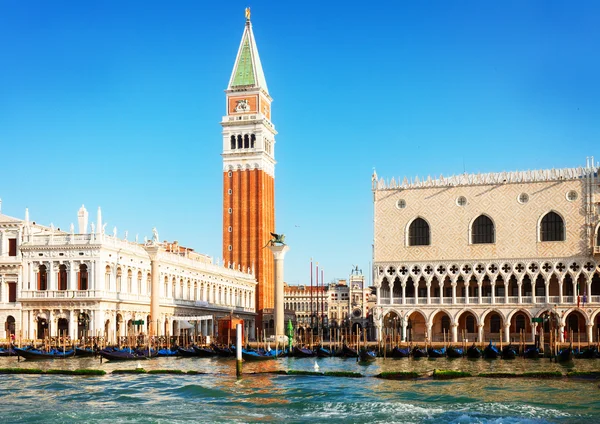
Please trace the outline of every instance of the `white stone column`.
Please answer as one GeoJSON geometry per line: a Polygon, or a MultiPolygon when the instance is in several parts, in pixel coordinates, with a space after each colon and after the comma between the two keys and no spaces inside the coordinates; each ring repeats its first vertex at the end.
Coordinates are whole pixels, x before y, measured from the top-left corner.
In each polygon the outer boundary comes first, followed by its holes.
{"type": "Polygon", "coordinates": [[[510,344],[510,322],[508,322],[504,324],[504,342],[508,344],[509,342],[510,344]]]}
{"type": "Polygon", "coordinates": [[[407,338],[407,333],[408,321],[407,319],[403,319],[401,322],[402,326],[402,341],[405,342],[407,338]]]}
{"type": "Polygon", "coordinates": [[[550,304],[550,296],[549,292],[550,282],[549,280],[545,279],[545,302],[546,304],[550,304]]]}
{"type": "Polygon", "coordinates": [[[95,290],[96,288],[96,262],[97,261],[94,260],[90,261],[90,268],[88,272],[88,290],[95,290]]]}
{"type": "Polygon", "coordinates": [[[495,285],[496,287],[495,281],[492,281],[490,285],[491,287],[491,304],[495,304],[496,303],[495,294],[495,285]]]}
{"type": "Polygon", "coordinates": [[[458,341],[458,324],[456,323],[452,323],[451,326],[452,337],[452,341],[453,343],[457,343],[458,341]]]}
{"type": "Polygon", "coordinates": [[[534,305],[538,302],[536,302],[537,277],[535,278],[531,277],[532,295],[532,302],[534,305]]]}
{"type": "Polygon", "coordinates": [[[394,304],[394,299],[393,295],[394,289],[394,281],[390,282],[392,283],[389,283],[390,293],[390,300],[389,304],[394,304]]]}
{"type": "MultiPolygon", "coordinates": [[[[160,310],[160,271],[159,267],[158,254],[161,249],[156,243],[151,245],[145,247],[145,248],[149,255],[151,260],[151,298],[150,313],[151,319],[150,332],[150,336],[155,336],[160,334],[160,324],[159,320],[160,310]]],[[[167,297],[168,293],[165,293],[165,297],[167,297]]]]}
{"type": "Polygon", "coordinates": [[[457,282],[455,281],[451,283],[452,291],[452,304],[455,305],[456,303],[456,294],[457,282]]]}
{"type": "Polygon", "coordinates": [[[565,341],[564,334],[564,330],[565,324],[561,322],[559,326],[559,339],[561,343],[564,343],[565,341]]]}
{"type": "Polygon", "coordinates": [[[444,304],[444,278],[441,278],[441,279],[439,282],[440,296],[439,303],[440,305],[444,304]]]}
{"type": "Polygon", "coordinates": [[[482,298],[482,292],[483,282],[482,280],[478,280],[478,304],[482,304],[483,303],[482,298]]]}
{"type": "Polygon", "coordinates": [[[593,323],[588,323],[587,326],[587,343],[591,344],[593,341],[593,323]]]}
{"type": "Polygon", "coordinates": [[[469,296],[470,297],[469,291],[470,285],[470,279],[467,279],[464,283],[465,290],[465,294],[464,298],[465,300],[465,304],[469,304],[470,302],[469,296]]]}
{"type": "Polygon", "coordinates": [[[563,302],[563,280],[561,279],[558,280],[559,290],[559,304],[562,304],[563,302]]]}
{"type": "Polygon", "coordinates": [[[433,326],[431,322],[427,322],[426,325],[426,337],[427,341],[431,342],[432,340],[432,326],[433,326]]]}
{"type": "Polygon", "coordinates": [[[71,340],[75,340],[77,338],[78,318],[78,311],[74,310],[70,310],[69,313],[69,328],[68,333],[71,340]]]}
{"type": "Polygon", "coordinates": [[[57,336],[57,327],[58,327],[57,323],[57,319],[53,310],[49,310],[48,316],[49,318],[47,322],[49,327],[48,330],[50,337],[54,337],[57,336]]]}
{"type": "Polygon", "coordinates": [[[70,260],[69,265],[68,285],[67,288],[69,290],[77,290],[76,271],[76,263],[75,261],[71,261],[70,260]]]}
{"type": "Polygon", "coordinates": [[[509,293],[510,277],[506,278],[503,278],[504,282],[504,304],[507,305],[509,304],[509,293]]]}
{"type": "Polygon", "coordinates": [[[428,305],[431,304],[431,295],[430,291],[431,287],[431,283],[430,282],[426,282],[427,298],[427,303],[428,305]]]}
{"type": "Polygon", "coordinates": [[[47,271],[47,288],[52,291],[57,290],[57,286],[56,283],[57,281],[54,268],[54,261],[50,261],[49,264],[47,271]]]}
{"type": "Polygon", "coordinates": [[[483,338],[483,336],[484,324],[478,324],[478,342],[480,343],[484,341],[483,338]]]}
{"type": "Polygon", "coordinates": [[[518,304],[522,304],[522,277],[518,282],[517,284],[518,288],[518,304]]]}
{"type": "Polygon", "coordinates": [[[417,305],[418,305],[418,286],[419,282],[418,280],[413,283],[414,291],[414,304],[417,305]]]}
{"type": "Polygon", "coordinates": [[[274,280],[275,284],[274,291],[274,312],[275,330],[276,340],[281,336],[285,336],[284,309],[284,259],[286,254],[289,249],[288,245],[271,245],[269,248],[273,254],[274,260],[274,280]]]}
{"type": "Polygon", "coordinates": [[[406,282],[402,282],[401,284],[402,290],[402,298],[401,302],[403,306],[404,305],[406,304],[406,282]]]}

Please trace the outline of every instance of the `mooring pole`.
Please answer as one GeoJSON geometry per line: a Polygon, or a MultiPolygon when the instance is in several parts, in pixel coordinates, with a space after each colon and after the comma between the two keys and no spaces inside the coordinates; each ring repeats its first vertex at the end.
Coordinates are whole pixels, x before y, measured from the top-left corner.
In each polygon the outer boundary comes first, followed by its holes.
{"type": "Polygon", "coordinates": [[[236,326],[236,377],[241,379],[242,373],[242,324],[238,323],[236,326]]]}

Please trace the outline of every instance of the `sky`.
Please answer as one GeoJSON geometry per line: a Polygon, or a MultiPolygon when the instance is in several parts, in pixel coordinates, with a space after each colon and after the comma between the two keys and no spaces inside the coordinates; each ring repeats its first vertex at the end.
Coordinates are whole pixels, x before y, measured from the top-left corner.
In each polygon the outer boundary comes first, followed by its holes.
{"type": "Polygon", "coordinates": [[[22,218],[27,207],[34,222],[65,228],[77,221],[77,210],[84,203],[94,222],[100,205],[109,234],[116,225],[119,237],[150,237],[155,226],[161,239],[174,240],[216,258],[222,255],[222,139],[220,122],[225,112],[225,94],[244,27],[244,7],[251,6],[253,28],[273,104],[272,120],[276,128],[276,231],[284,234],[291,249],[286,257],[285,280],[291,284],[310,284],[310,258],[323,269],[326,281],[347,277],[356,264],[371,281],[373,198],[370,179],[374,169],[380,177],[389,178],[582,166],[592,154],[600,160],[600,3],[596,1],[391,1],[387,2],[157,1],[38,1],[0,0],[0,153],[2,213],[22,218]]]}

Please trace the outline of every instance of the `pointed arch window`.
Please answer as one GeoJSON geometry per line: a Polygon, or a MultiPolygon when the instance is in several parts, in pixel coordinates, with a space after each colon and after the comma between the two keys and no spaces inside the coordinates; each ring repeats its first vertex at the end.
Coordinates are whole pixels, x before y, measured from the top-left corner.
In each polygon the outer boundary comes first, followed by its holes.
{"type": "Polygon", "coordinates": [[[244,148],[246,149],[250,147],[249,142],[249,138],[248,134],[245,134],[244,137],[244,148]]]}
{"type": "Polygon", "coordinates": [[[238,135],[237,138],[237,147],[238,149],[242,149],[243,145],[242,135],[238,135]]]}
{"type": "Polygon", "coordinates": [[[255,142],[256,138],[255,134],[251,134],[250,147],[250,148],[254,148],[255,146],[255,142]]]}
{"type": "Polygon", "coordinates": [[[236,139],[235,135],[231,135],[230,142],[230,148],[232,149],[236,149],[236,139]]]}
{"type": "Polygon", "coordinates": [[[430,230],[429,225],[424,219],[420,218],[416,218],[409,226],[409,233],[408,242],[409,246],[421,246],[430,245],[430,230]]]}
{"type": "Polygon", "coordinates": [[[485,215],[481,215],[477,218],[476,218],[472,225],[471,232],[471,244],[484,244],[495,243],[495,230],[493,221],[489,217],[485,215]]]}
{"type": "Polygon", "coordinates": [[[565,241],[565,227],[564,222],[561,216],[556,213],[551,211],[546,214],[542,219],[540,223],[540,241],[544,242],[549,241],[565,241]]]}

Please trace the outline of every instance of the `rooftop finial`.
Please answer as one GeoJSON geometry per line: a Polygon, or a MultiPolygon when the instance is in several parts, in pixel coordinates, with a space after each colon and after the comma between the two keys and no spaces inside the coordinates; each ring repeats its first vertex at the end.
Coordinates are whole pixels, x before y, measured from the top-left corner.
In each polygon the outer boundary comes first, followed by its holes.
{"type": "Polygon", "coordinates": [[[245,8],[245,17],[247,21],[250,21],[251,14],[250,9],[250,7],[246,7],[248,8],[245,8]]]}

